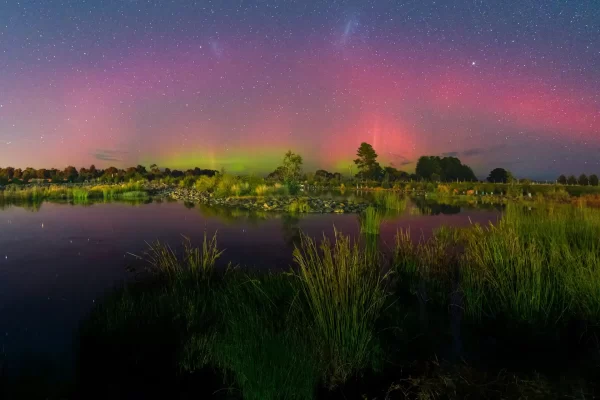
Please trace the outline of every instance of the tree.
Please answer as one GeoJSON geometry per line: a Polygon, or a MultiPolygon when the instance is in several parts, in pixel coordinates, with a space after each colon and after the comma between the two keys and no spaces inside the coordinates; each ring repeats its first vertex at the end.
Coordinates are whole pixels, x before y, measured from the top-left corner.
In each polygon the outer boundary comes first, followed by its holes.
{"type": "Polygon", "coordinates": [[[506,183],[511,181],[512,180],[512,176],[510,172],[502,168],[497,168],[493,170],[492,170],[487,178],[488,183],[489,182],[498,183],[506,183]]]}
{"type": "Polygon", "coordinates": [[[431,180],[433,175],[441,176],[440,157],[434,156],[421,156],[417,162],[416,169],[416,174],[421,178],[427,180],[431,180]]]}
{"type": "Polygon", "coordinates": [[[589,176],[589,184],[592,186],[598,186],[599,184],[599,179],[597,175],[593,174],[589,176]]]}
{"type": "MultiPolygon", "coordinates": [[[[153,163],[150,167],[152,173],[157,176],[162,174],[161,173],[161,172],[157,165],[158,164],[153,163]]],[[[166,174],[166,169],[165,172],[166,174]]]]}
{"type": "Polygon", "coordinates": [[[570,175],[567,180],[567,184],[572,185],[576,185],[577,183],[577,179],[574,175],[570,175]]]}
{"type": "Polygon", "coordinates": [[[358,158],[354,160],[354,164],[356,164],[360,172],[356,175],[364,179],[377,179],[381,173],[381,168],[377,160],[378,156],[373,147],[369,144],[363,141],[357,151],[357,156],[358,158]]]}
{"type": "Polygon", "coordinates": [[[581,174],[578,179],[578,184],[583,186],[587,186],[589,184],[589,180],[587,176],[585,174],[581,174]]]}
{"type": "Polygon", "coordinates": [[[388,166],[383,168],[383,172],[389,176],[391,182],[401,181],[405,181],[409,180],[409,175],[406,171],[401,171],[391,166],[388,166]]]}
{"type": "Polygon", "coordinates": [[[22,179],[24,182],[28,182],[31,179],[35,179],[37,176],[37,171],[34,169],[30,167],[29,167],[25,169],[22,174],[22,179]]]}
{"type": "Polygon", "coordinates": [[[274,181],[283,181],[284,179],[284,171],[282,166],[279,166],[272,172],[267,175],[267,179],[274,181]]]}
{"type": "Polygon", "coordinates": [[[282,169],[283,179],[286,183],[298,182],[302,173],[302,167],[303,161],[302,156],[296,154],[289,150],[285,155],[283,161],[282,169]]]}
{"type": "Polygon", "coordinates": [[[454,157],[444,157],[439,159],[439,163],[441,171],[440,177],[442,181],[475,181],[476,178],[472,170],[469,166],[463,164],[458,158],[454,157]]]}
{"type": "Polygon", "coordinates": [[[424,156],[419,158],[416,167],[416,175],[425,180],[434,181],[454,181],[458,180],[463,181],[476,181],[477,179],[469,166],[463,164],[458,158],[454,157],[424,156]]]}
{"type": "Polygon", "coordinates": [[[74,182],[78,177],[78,173],[76,168],[72,166],[69,166],[65,168],[64,173],[64,178],[70,182],[74,182]]]}
{"type": "Polygon", "coordinates": [[[565,175],[560,175],[557,180],[558,183],[564,185],[568,184],[567,183],[567,179],[565,175]]]}
{"type": "Polygon", "coordinates": [[[2,170],[2,175],[5,176],[9,180],[13,178],[15,170],[13,167],[6,167],[6,168],[2,170]]]}
{"type": "Polygon", "coordinates": [[[36,175],[38,179],[44,179],[49,178],[49,171],[43,168],[37,170],[37,174],[36,175]]]}

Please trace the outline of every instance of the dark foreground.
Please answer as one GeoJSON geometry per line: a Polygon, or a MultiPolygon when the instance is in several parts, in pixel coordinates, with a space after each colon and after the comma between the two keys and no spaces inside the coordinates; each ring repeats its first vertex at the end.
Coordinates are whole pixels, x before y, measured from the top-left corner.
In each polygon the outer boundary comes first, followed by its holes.
{"type": "MultiPolygon", "coordinates": [[[[327,242],[301,235],[295,238],[294,265],[288,272],[238,268],[214,268],[222,255],[215,238],[205,237],[199,248],[186,241],[176,252],[160,242],[153,243],[142,257],[152,273],[105,296],[81,325],[76,340],[76,369],[72,377],[62,381],[34,359],[21,371],[5,371],[0,381],[3,398],[141,399],[146,398],[339,399],[501,399],[596,398],[600,376],[599,324],[600,320],[600,215],[598,210],[542,204],[532,209],[514,205],[506,208],[501,222],[492,227],[442,228],[426,241],[414,240],[406,230],[398,232],[393,250],[382,253],[377,233],[364,233],[358,243],[340,233],[327,242]]],[[[366,215],[361,221],[361,230],[371,232],[377,225],[366,215]]]]}

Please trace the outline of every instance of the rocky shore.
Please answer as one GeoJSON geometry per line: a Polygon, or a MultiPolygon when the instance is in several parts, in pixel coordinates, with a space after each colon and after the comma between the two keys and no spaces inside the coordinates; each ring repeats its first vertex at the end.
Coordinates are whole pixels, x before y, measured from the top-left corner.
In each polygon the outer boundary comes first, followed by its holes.
{"type": "Polygon", "coordinates": [[[369,202],[343,201],[307,196],[298,196],[258,197],[254,196],[250,197],[216,197],[209,193],[199,191],[195,189],[177,188],[166,188],[152,193],[155,195],[160,195],[187,202],[208,204],[212,205],[238,208],[252,210],[275,211],[285,212],[294,209],[298,209],[298,212],[321,213],[359,213],[365,210],[369,206],[369,202]]]}

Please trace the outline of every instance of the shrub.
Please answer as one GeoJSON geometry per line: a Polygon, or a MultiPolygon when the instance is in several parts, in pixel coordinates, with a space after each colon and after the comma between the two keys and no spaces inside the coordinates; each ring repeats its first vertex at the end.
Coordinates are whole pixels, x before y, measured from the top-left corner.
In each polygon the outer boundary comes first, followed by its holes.
{"type": "Polygon", "coordinates": [[[214,189],[216,181],[215,177],[210,177],[203,175],[196,180],[195,187],[198,191],[203,192],[210,192],[214,189]]]}
{"type": "Polygon", "coordinates": [[[308,200],[305,198],[297,198],[292,201],[288,206],[288,211],[292,213],[306,213],[311,211],[310,206],[308,200]]]}
{"type": "Polygon", "coordinates": [[[270,187],[265,184],[261,184],[256,187],[255,191],[258,197],[259,196],[263,196],[267,195],[270,191],[270,187]]]}

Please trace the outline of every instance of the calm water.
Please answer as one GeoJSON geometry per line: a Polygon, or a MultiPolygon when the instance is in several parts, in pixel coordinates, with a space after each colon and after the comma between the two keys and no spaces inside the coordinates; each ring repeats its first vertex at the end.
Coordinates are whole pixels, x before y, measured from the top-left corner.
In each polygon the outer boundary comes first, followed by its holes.
{"type": "MultiPolygon", "coordinates": [[[[358,217],[354,215],[312,214],[296,217],[268,213],[252,214],[241,211],[185,205],[174,201],[133,206],[121,203],[98,204],[87,206],[45,203],[38,209],[10,206],[0,209],[0,359],[11,365],[33,359],[47,359],[68,369],[72,363],[73,339],[79,323],[108,290],[134,276],[131,267],[136,259],[129,253],[142,254],[148,242],[158,239],[175,246],[181,243],[181,234],[189,237],[199,244],[205,231],[211,235],[217,230],[219,247],[225,250],[222,261],[263,269],[289,269],[292,264],[291,254],[300,229],[314,238],[326,232],[330,237],[334,229],[357,236],[359,229],[358,217]]],[[[427,236],[439,225],[465,226],[473,222],[485,223],[497,220],[499,213],[492,211],[433,206],[436,215],[414,215],[407,211],[384,222],[381,229],[381,243],[383,247],[392,246],[397,229],[410,227],[412,233],[427,236]]]]}

